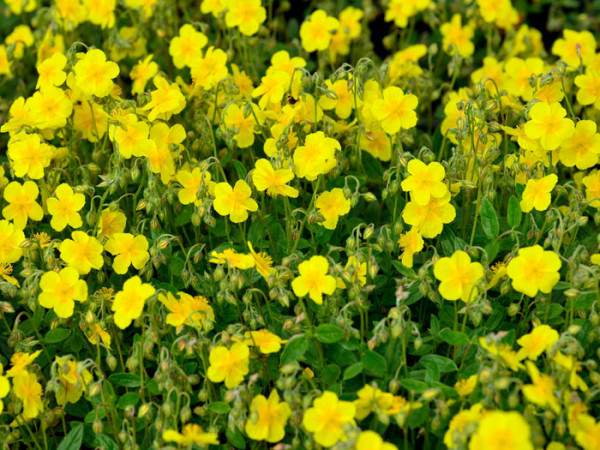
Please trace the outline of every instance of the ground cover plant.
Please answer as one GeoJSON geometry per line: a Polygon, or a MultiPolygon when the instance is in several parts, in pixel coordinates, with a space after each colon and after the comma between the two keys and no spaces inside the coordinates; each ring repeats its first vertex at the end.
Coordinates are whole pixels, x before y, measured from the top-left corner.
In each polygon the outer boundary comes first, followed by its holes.
{"type": "Polygon", "coordinates": [[[339,1],[209,0],[4,0],[0,5],[0,371],[0,441],[3,448],[68,449],[220,448],[455,449],[600,449],[600,165],[600,52],[600,1],[438,0],[339,1]]]}

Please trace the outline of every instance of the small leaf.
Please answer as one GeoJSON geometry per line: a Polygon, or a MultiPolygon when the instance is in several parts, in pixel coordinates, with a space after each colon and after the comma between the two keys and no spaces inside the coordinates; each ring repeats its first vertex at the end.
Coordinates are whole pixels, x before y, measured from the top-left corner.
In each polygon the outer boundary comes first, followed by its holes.
{"type": "Polygon", "coordinates": [[[306,336],[302,335],[298,337],[290,340],[282,352],[280,361],[282,366],[293,362],[297,360],[304,355],[308,349],[308,342],[305,337],[306,336]]]}
{"type": "Polygon", "coordinates": [[[367,350],[361,357],[361,361],[364,367],[365,371],[377,377],[383,378],[386,372],[387,368],[387,364],[385,358],[377,353],[372,351],[367,350]]]}
{"type": "Polygon", "coordinates": [[[141,387],[141,380],[139,376],[134,374],[124,373],[117,373],[109,376],[108,379],[110,382],[117,386],[121,386],[131,388],[141,387]]]}
{"type": "Polygon", "coordinates": [[[486,198],[482,200],[480,213],[482,225],[484,232],[488,237],[495,238],[499,235],[499,224],[497,215],[495,210],[493,206],[489,200],[486,198]]]}
{"type": "Polygon", "coordinates": [[[209,410],[217,414],[225,414],[229,412],[231,408],[227,403],[223,402],[212,402],[207,405],[209,410]]]}
{"type": "Polygon", "coordinates": [[[419,361],[426,367],[430,364],[435,364],[437,367],[440,373],[446,373],[456,371],[458,370],[458,368],[453,360],[443,356],[434,354],[423,356],[419,361]]]}
{"type": "Polygon", "coordinates": [[[344,331],[338,327],[333,325],[327,324],[321,324],[316,328],[315,333],[316,337],[320,342],[328,344],[335,343],[341,341],[344,337],[344,331]]]}
{"type": "Polygon", "coordinates": [[[227,428],[226,432],[226,436],[227,442],[231,444],[235,447],[239,449],[246,449],[246,444],[245,440],[243,436],[236,426],[233,430],[227,428]]]}
{"type": "Polygon", "coordinates": [[[361,373],[363,369],[363,365],[362,362],[358,362],[346,368],[343,374],[343,380],[348,380],[353,378],[357,376],[361,373]]]}
{"type": "Polygon", "coordinates": [[[400,380],[400,384],[406,389],[410,391],[413,391],[417,393],[422,393],[426,391],[429,387],[428,384],[422,381],[417,380],[413,379],[403,379],[405,380],[400,380]]]}
{"type": "Polygon", "coordinates": [[[83,424],[79,423],[69,432],[61,442],[57,448],[57,450],[79,450],[82,446],[84,430],[83,428],[83,424]]]}
{"type": "Polygon", "coordinates": [[[522,213],[519,201],[515,196],[511,196],[508,201],[507,218],[508,225],[512,228],[516,228],[520,225],[522,217],[522,213]]]}
{"type": "Polygon", "coordinates": [[[47,332],[44,341],[48,344],[53,344],[61,342],[65,340],[71,334],[71,330],[62,328],[57,328],[47,332]]]}
{"type": "Polygon", "coordinates": [[[468,336],[464,333],[456,331],[453,331],[446,329],[439,333],[440,337],[448,344],[458,346],[462,345],[466,345],[469,341],[468,336]]]}
{"type": "Polygon", "coordinates": [[[128,406],[136,406],[139,401],[139,397],[138,393],[133,392],[129,392],[121,396],[117,402],[117,408],[121,410],[123,410],[128,406]]]}
{"type": "Polygon", "coordinates": [[[232,162],[240,180],[245,180],[247,175],[247,172],[244,166],[241,162],[237,160],[233,160],[232,162]]]}

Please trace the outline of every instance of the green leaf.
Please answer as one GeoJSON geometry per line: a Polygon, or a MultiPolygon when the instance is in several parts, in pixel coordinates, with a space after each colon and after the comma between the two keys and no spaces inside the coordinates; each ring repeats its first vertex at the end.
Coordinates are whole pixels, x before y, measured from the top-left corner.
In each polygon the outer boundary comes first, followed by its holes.
{"type": "Polygon", "coordinates": [[[44,336],[44,341],[48,344],[53,344],[61,342],[65,340],[71,334],[71,330],[62,328],[57,328],[47,332],[45,338],[44,336]]]}
{"type": "Polygon", "coordinates": [[[227,427],[226,436],[227,442],[231,444],[235,447],[239,449],[245,449],[246,447],[245,439],[237,427],[235,427],[233,431],[227,427]]]}
{"type": "Polygon", "coordinates": [[[363,151],[361,155],[361,160],[366,173],[368,177],[374,179],[378,180],[382,178],[383,174],[383,168],[381,164],[377,159],[367,152],[363,151]]]}
{"type": "Polygon", "coordinates": [[[519,201],[514,195],[509,198],[507,212],[507,219],[508,225],[512,228],[516,228],[520,225],[522,217],[522,213],[519,201]]]}
{"type": "Polygon", "coordinates": [[[386,372],[387,368],[387,364],[385,358],[377,353],[372,351],[367,350],[361,357],[361,361],[363,365],[366,372],[371,374],[377,377],[383,378],[386,372]]]}
{"type": "Polygon", "coordinates": [[[485,234],[489,237],[494,238],[498,236],[499,232],[499,224],[497,215],[495,210],[493,206],[489,200],[486,198],[482,200],[480,212],[482,225],[485,234]]]}
{"type": "Polygon", "coordinates": [[[338,342],[343,339],[345,334],[343,330],[336,326],[328,324],[321,324],[316,328],[315,333],[317,339],[322,343],[330,344],[338,342]]]}
{"type": "Polygon", "coordinates": [[[141,387],[141,380],[139,376],[134,374],[124,373],[116,373],[109,376],[108,379],[110,382],[117,386],[121,386],[131,388],[141,387]]]}
{"type": "Polygon", "coordinates": [[[341,370],[339,366],[335,364],[329,364],[323,369],[322,376],[323,381],[328,385],[335,383],[341,374],[341,370]]]}
{"type": "Polygon", "coordinates": [[[401,386],[410,391],[413,391],[417,393],[422,393],[426,391],[429,387],[428,384],[422,381],[417,380],[413,379],[402,379],[404,380],[400,380],[400,382],[401,386]]]}
{"type": "Polygon", "coordinates": [[[440,373],[446,373],[456,371],[458,370],[456,363],[452,360],[446,357],[439,355],[433,354],[428,355],[424,356],[419,361],[426,367],[430,364],[435,364],[437,367],[440,373]]]}
{"type": "Polygon", "coordinates": [[[223,402],[212,402],[207,405],[209,410],[217,414],[225,414],[229,412],[231,408],[227,403],[223,402]]]}
{"type": "Polygon", "coordinates": [[[282,352],[280,361],[282,366],[293,362],[297,360],[304,355],[308,349],[308,342],[305,336],[301,334],[301,336],[291,339],[286,346],[282,352]]]}
{"type": "Polygon", "coordinates": [[[138,393],[133,392],[129,392],[121,396],[117,402],[117,408],[123,410],[128,406],[132,406],[130,405],[136,406],[139,401],[139,397],[138,393]]]}
{"type": "Polygon", "coordinates": [[[448,344],[458,346],[462,345],[466,345],[469,341],[468,336],[464,333],[456,331],[453,331],[446,329],[439,333],[441,338],[448,344]]]}
{"type": "Polygon", "coordinates": [[[237,160],[233,160],[232,162],[240,180],[245,180],[247,175],[247,172],[244,166],[241,162],[237,160]]]}
{"type": "Polygon", "coordinates": [[[363,369],[363,365],[362,362],[358,362],[346,368],[343,374],[343,381],[348,380],[353,378],[357,376],[361,373],[363,369]]]}
{"type": "Polygon", "coordinates": [[[194,206],[190,205],[186,205],[178,215],[175,221],[175,225],[176,227],[180,227],[185,225],[191,222],[191,218],[194,212],[194,206]]]}
{"type": "Polygon", "coordinates": [[[83,429],[83,424],[79,423],[69,432],[61,442],[57,448],[57,450],[79,450],[82,446],[84,430],[83,429]]]}

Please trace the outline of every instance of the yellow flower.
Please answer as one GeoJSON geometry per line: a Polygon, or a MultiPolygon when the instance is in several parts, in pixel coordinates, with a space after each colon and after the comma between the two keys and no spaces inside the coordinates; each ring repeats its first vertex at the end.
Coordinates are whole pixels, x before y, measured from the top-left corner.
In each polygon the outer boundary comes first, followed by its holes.
{"type": "Polygon", "coordinates": [[[244,222],[248,217],[248,211],[254,212],[258,209],[258,205],[255,200],[251,198],[252,190],[244,180],[238,180],[233,188],[226,182],[218,183],[215,187],[214,195],[215,197],[213,205],[216,212],[222,216],[229,216],[230,220],[235,223],[244,222]]]}
{"type": "Polygon", "coordinates": [[[96,49],[91,49],[75,64],[74,69],[76,86],[86,95],[93,95],[97,97],[105,97],[112,91],[113,87],[112,79],[118,76],[119,72],[119,67],[116,63],[106,60],[106,55],[102,50],[96,49]]]}
{"type": "Polygon", "coordinates": [[[6,3],[9,7],[12,12],[17,15],[21,14],[24,12],[30,12],[34,11],[37,5],[36,0],[6,0],[5,4],[6,3]]]}
{"type": "Polygon", "coordinates": [[[5,263],[1,263],[0,261],[0,277],[6,281],[14,286],[19,287],[20,287],[20,285],[17,279],[11,275],[13,270],[13,269],[12,265],[5,263]]]}
{"type": "Polygon", "coordinates": [[[441,281],[439,288],[440,295],[447,300],[456,300],[461,299],[465,302],[468,303],[474,300],[478,293],[475,283],[484,276],[484,270],[482,265],[477,262],[471,262],[469,255],[465,252],[460,250],[453,253],[452,257],[445,257],[438,260],[434,266],[434,276],[441,281]]]}
{"type": "Polygon", "coordinates": [[[30,98],[27,103],[30,110],[32,125],[40,129],[55,129],[64,127],[73,110],[73,103],[62,89],[51,85],[48,85],[43,87],[30,98]]]}
{"type": "Polygon", "coordinates": [[[129,159],[132,155],[138,157],[146,155],[153,143],[149,138],[149,133],[150,127],[145,121],[138,121],[136,114],[128,114],[120,119],[118,125],[111,125],[109,128],[109,137],[117,144],[116,147],[118,151],[124,158],[129,159]]]}
{"type": "Polygon", "coordinates": [[[506,29],[511,28],[519,21],[519,16],[517,11],[512,7],[511,0],[477,0],[480,12],[485,22],[491,23],[495,23],[498,27],[506,29]]]}
{"type": "Polygon", "coordinates": [[[225,382],[225,386],[229,389],[237,387],[243,380],[249,369],[249,348],[244,342],[237,342],[229,349],[224,346],[216,346],[210,352],[209,359],[210,365],[207,372],[208,379],[213,382],[225,382]]]}
{"type": "Polygon", "coordinates": [[[474,33],[474,27],[471,25],[462,26],[462,18],[460,14],[454,14],[449,22],[442,24],[440,28],[440,31],[442,35],[442,44],[444,51],[445,51],[452,56],[456,50],[461,57],[466,58],[470,56],[474,53],[474,45],[472,41],[474,33]]]}
{"type": "Polygon", "coordinates": [[[158,64],[152,60],[154,55],[150,54],[143,60],[138,61],[132,68],[129,75],[132,81],[133,80],[131,93],[134,95],[144,92],[146,85],[158,72],[158,64]]]}
{"type": "Polygon", "coordinates": [[[354,449],[357,450],[397,450],[397,447],[393,444],[384,441],[380,435],[373,431],[367,430],[369,431],[362,431],[359,435],[356,441],[354,449]]]}
{"type": "Polygon", "coordinates": [[[469,450],[533,450],[534,446],[531,442],[531,430],[527,422],[520,413],[513,411],[509,412],[499,411],[495,411],[485,414],[479,422],[477,429],[469,444],[469,450]]]}
{"type": "Polygon", "coordinates": [[[375,118],[382,123],[381,125],[385,132],[391,135],[395,134],[401,129],[409,129],[415,127],[417,123],[417,116],[415,110],[418,104],[418,100],[416,96],[412,94],[405,94],[399,87],[393,86],[383,89],[383,98],[375,101],[372,107],[372,112],[375,118]]]}
{"type": "Polygon", "coordinates": [[[261,0],[227,0],[227,12],[225,16],[225,20],[226,26],[230,28],[237,27],[241,33],[247,36],[251,36],[257,33],[261,24],[267,19],[267,13],[265,8],[261,6],[261,0]]]}
{"type": "Polygon", "coordinates": [[[260,108],[264,109],[272,104],[278,104],[282,101],[283,97],[290,87],[291,77],[289,73],[285,71],[271,71],[261,78],[261,84],[254,89],[252,93],[252,97],[260,97],[259,104],[260,108]]]}
{"type": "Polygon", "coordinates": [[[245,113],[246,108],[241,108],[235,104],[231,104],[226,107],[223,116],[224,131],[232,133],[235,140],[239,148],[246,148],[252,146],[255,140],[255,133],[259,132],[256,127],[257,123],[259,124],[264,120],[262,112],[257,108],[255,104],[250,103],[250,107],[254,112],[245,113]]]}
{"type": "Polygon", "coordinates": [[[220,253],[214,251],[211,253],[210,262],[218,264],[224,264],[226,263],[238,269],[245,270],[251,268],[255,266],[255,261],[252,255],[244,254],[237,253],[233,248],[229,248],[220,253]]]}
{"type": "MultiPolygon", "coordinates": [[[[361,258],[353,255],[349,257],[347,262],[344,268],[344,270],[348,277],[347,280],[349,280],[355,284],[362,286],[366,285],[367,263],[365,262],[361,262],[361,258]]],[[[341,289],[345,289],[346,285],[345,281],[341,278],[336,278],[336,287],[341,289]]]]}
{"type": "Polygon", "coordinates": [[[538,102],[533,105],[529,112],[530,120],[524,124],[524,131],[527,137],[531,139],[539,139],[544,150],[555,150],[564,142],[572,136],[575,126],[572,120],[566,117],[567,111],[557,102],[553,102],[549,104],[542,102],[538,102]]]}
{"type": "Polygon", "coordinates": [[[345,401],[340,401],[335,393],[326,390],[322,395],[314,400],[313,406],[304,413],[302,424],[305,429],[314,434],[314,438],[317,444],[327,447],[331,447],[341,440],[345,440],[346,436],[343,426],[346,424],[354,424],[355,407],[353,403],[345,401]]]}
{"type": "Polygon", "coordinates": [[[575,77],[574,83],[579,89],[577,93],[577,102],[584,106],[593,104],[596,109],[600,109],[600,72],[592,68],[588,68],[585,73],[575,77]]]}
{"type": "Polygon", "coordinates": [[[571,70],[578,68],[581,64],[586,65],[590,63],[596,52],[596,40],[593,34],[588,31],[582,31],[580,32],[572,30],[566,29],[563,32],[563,37],[556,40],[552,47],[552,53],[560,57],[565,63],[569,65],[571,70]]]}
{"type": "Polygon", "coordinates": [[[598,163],[600,152],[600,134],[597,133],[597,126],[595,122],[590,120],[582,120],[576,123],[575,130],[571,138],[561,144],[559,151],[559,157],[562,164],[568,167],[576,166],[579,170],[584,170],[592,167],[598,163]]]}
{"type": "Polygon", "coordinates": [[[17,262],[21,257],[23,253],[23,249],[19,246],[26,239],[23,231],[12,223],[6,220],[0,220],[0,263],[11,264],[17,262]]]}
{"type": "Polygon", "coordinates": [[[315,255],[308,260],[299,264],[298,268],[300,275],[292,281],[292,288],[296,296],[301,297],[308,295],[316,304],[323,304],[323,294],[332,295],[336,288],[336,281],[334,277],[328,274],[329,266],[327,259],[323,256],[315,255]]]}
{"type": "Polygon", "coordinates": [[[51,57],[46,59],[41,63],[36,66],[39,75],[36,87],[37,88],[50,85],[55,86],[61,86],[66,80],[66,74],[63,70],[67,62],[65,55],[61,53],[56,53],[51,57]]]}
{"type": "Polygon", "coordinates": [[[296,68],[302,68],[306,66],[306,62],[303,58],[299,57],[292,57],[291,59],[289,53],[285,50],[280,50],[272,55],[271,60],[270,59],[271,64],[266,73],[269,74],[273,72],[283,71],[288,73],[289,76],[292,77],[296,68]]]}
{"type": "Polygon", "coordinates": [[[427,165],[418,159],[413,159],[408,162],[407,169],[411,175],[401,182],[402,189],[411,193],[411,200],[420,205],[424,205],[428,203],[431,197],[440,198],[445,197],[448,191],[447,185],[443,181],[445,174],[445,170],[443,166],[436,162],[432,162],[427,165]]]}
{"type": "Polygon", "coordinates": [[[105,249],[115,256],[113,263],[113,268],[117,274],[125,274],[131,264],[136,270],[141,270],[148,261],[150,257],[148,250],[149,245],[145,236],[141,235],[135,236],[129,233],[114,233],[110,239],[105,243],[105,249]]]}
{"type": "Polygon", "coordinates": [[[4,190],[4,198],[9,204],[2,209],[2,216],[9,220],[13,220],[14,224],[17,228],[24,229],[29,219],[36,221],[41,221],[44,215],[42,208],[36,201],[39,194],[38,186],[32,181],[27,181],[22,185],[14,180],[6,186],[4,190]]]}
{"type": "Polygon", "coordinates": [[[10,383],[7,376],[4,375],[3,372],[4,369],[2,363],[0,363],[0,413],[2,413],[4,409],[4,404],[2,400],[4,398],[9,394],[10,390],[10,383]]]}
{"type": "Polygon", "coordinates": [[[360,145],[361,149],[366,151],[383,162],[388,162],[391,158],[391,144],[389,136],[381,129],[368,132],[365,130],[361,130],[360,145]]]}
{"type": "Polygon", "coordinates": [[[158,118],[168,120],[172,114],[179,114],[186,106],[186,101],[177,83],[169,83],[163,76],[157,76],[152,80],[157,90],[151,91],[151,101],[143,107],[143,110],[151,110],[148,114],[148,120],[151,122],[158,118]]]}
{"type": "Polygon", "coordinates": [[[94,103],[91,106],[87,104],[75,104],[73,107],[73,125],[76,130],[81,132],[83,137],[84,138],[91,142],[96,142],[105,135],[108,128],[108,116],[101,105],[94,103]]]}
{"type": "Polygon", "coordinates": [[[80,280],[78,271],[70,267],[66,267],[57,272],[53,271],[47,272],[40,278],[40,287],[42,291],[38,297],[38,301],[41,306],[49,309],[53,309],[57,316],[61,318],[67,318],[73,316],[74,304],[75,300],[82,302],[87,301],[88,287],[85,280],[80,280]]]}
{"type": "Polygon", "coordinates": [[[261,353],[266,354],[274,353],[278,352],[281,348],[281,344],[285,341],[275,334],[266,329],[262,329],[257,331],[250,331],[245,333],[246,339],[246,344],[258,347],[261,353]]]}
{"type": "Polygon", "coordinates": [[[207,170],[202,171],[198,166],[191,171],[182,169],[177,172],[176,177],[177,181],[181,184],[182,188],[178,193],[179,202],[185,205],[193,203],[197,206],[200,206],[203,202],[201,198],[201,188],[206,187],[211,183],[211,174],[207,170]]]}
{"type": "Polygon", "coordinates": [[[258,159],[255,164],[255,168],[251,175],[255,188],[261,192],[266,190],[267,194],[271,196],[281,195],[283,196],[295,198],[298,196],[298,190],[286,184],[294,178],[294,174],[292,170],[286,168],[274,169],[269,160],[265,159],[258,159]]]}
{"type": "Polygon", "coordinates": [[[182,434],[172,429],[168,429],[163,432],[162,437],[165,442],[174,442],[184,447],[190,447],[195,444],[200,445],[208,444],[217,445],[219,444],[217,433],[206,433],[198,424],[188,423],[182,428],[182,434]]]}
{"type": "Polygon", "coordinates": [[[207,331],[212,330],[215,319],[214,312],[207,299],[202,296],[197,296],[193,297],[185,292],[178,292],[178,299],[171,293],[169,292],[165,295],[161,293],[158,297],[159,301],[165,305],[169,312],[166,317],[166,323],[176,327],[178,331],[182,328],[184,324],[189,326],[207,331]]]}
{"type": "Polygon", "coordinates": [[[295,171],[297,176],[312,181],[322,174],[326,174],[336,166],[336,158],[335,156],[336,150],[341,150],[341,146],[339,142],[332,138],[326,137],[322,131],[318,131],[307,135],[303,146],[299,146],[295,151],[293,157],[295,171]]]}
{"type": "Polygon", "coordinates": [[[11,357],[11,367],[6,373],[6,377],[11,377],[16,376],[22,372],[26,372],[26,368],[41,354],[41,350],[37,350],[31,354],[23,352],[18,352],[14,353],[11,357]]]}
{"type": "Polygon", "coordinates": [[[341,119],[347,119],[351,115],[353,108],[361,106],[362,102],[356,94],[356,99],[353,91],[349,88],[349,84],[356,85],[351,78],[348,80],[341,79],[332,83],[331,80],[326,80],[327,89],[331,91],[335,94],[335,98],[326,94],[320,97],[318,103],[321,108],[325,110],[329,110],[334,109],[337,116],[341,119]]]}
{"type": "Polygon", "coordinates": [[[39,135],[21,133],[9,141],[8,146],[8,155],[11,160],[13,168],[17,177],[21,178],[26,175],[33,180],[38,180],[44,177],[44,168],[50,166],[50,146],[40,141],[39,135]]]}
{"type": "Polygon", "coordinates": [[[478,378],[476,374],[464,379],[459,380],[455,383],[454,387],[461,397],[469,396],[474,390],[477,384],[478,378]]]}
{"type": "Polygon", "coordinates": [[[264,252],[256,252],[253,247],[249,240],[247,243],[251,255],[254,260],[256,269],[259,273],[265,280],[269,281],[269,277],[274,270],[272,267],[273,261],[270,255],[264,252]]]}
{"type": "Polygon", "coordinates": [[[586,189],[586,200],[590,202],[590,206],[600,209],[600,171],[596,170],[589,172],[589,174],[582,179],[582,183],[586,189]]]}
{"type": "Polygon", "coordinates": [[[57,231],[61,231],[68,225],[74,228],[78,228],[82,226],[82,220],[79,212],[85,204],[85,196],[81,193],[74,193],[73,189],[67,183],[63,183],[56,188],[55,192],[56,198],[52,197],[47,200],[46,204],[48,211],[52,216],[51,223],[52,228],[57,231]]]}
{"type": "Polygon", "coordinates": [[[541,407],[548,407],[557,414],[560,412],[560,405],[557,396],[555,395],[556,387],[553,378],[549,375],[541,374],[533,362],[527,360],[526,364],[528,371],[532,380],[533,384],[523,386],[522,389],[523,394],[527,400],[541,407]]]}
{"type": "Polygon", "coordinates": [[[588,428],[584,430],[578,430],[575,435],[576,442],[585,450],[596,450],[600,448],[600,422],[595,423],[588,428]]]}
{"type": "Polygon", "coordinates": [[[414,226],[407,232],[402,234],[398,242],[399,246],[404,249],[402,253],[399,257],[405,267],[412,268],[413,266],[413,258],[414,254],[420,252],[424,247],[424,242],[421,235],[418,230],[414,226]]]}
{"type": "Polygon", "coordinates": [[[330,44],[333,32],[339,27],[339,23],[336,18],[328,16],[324,10],[318,9],[311,14],[302,24],[300,28],[300,36],[303,49],[310,53],[319,50],[319,51],[326,50],[330,44]]]}
{"type": "Polygon", "coordinates": [[[145,302],[149,298],[155,294],[155,288],[151,285],[143,282],[137,275],[125,281],[122,290],[116,294],[111,309],[114,313],[114,323],[121,329],[127,328],[133,320],[139,318],[142,314],[145,302]]]}
{"type": "Polygon", "coordinates": [[[285,426],[291,414],[291,410],[287,402],[281,402],[277,390],[272,390],[268,399],[262,395],[258,395],[253,398],[250,407],[250,412],[245,427],[246,434],[252,439],[258,441],[265,440],[271,443],[279,442],[285,435],[285,426]]]}
{"type": "Polygon", "coordinates": [[[451,195],[449,191],[445,196],[441,198],[430,197],[429,202],[424,205],[420,205],[411,200],[405,207],[402,213],[403,220],[420,232],[423,238],[433,238],[439,235],[442,231],[443,225],[452,222],[456,216],[456,210],[450,203],[451,195]]]}
{"type": "Polygon", "coordinates": [[[330,191],[324,191],[318,196],[315,202],[315,206],[318,210],[325,220],[319,223],[329,230],[335,230],[340,216],[346,215],[350,211],[351,205],[350,200],[345,197],[343,189],[339,188],[335,188],[330,191]]]}
{"type": "Polygon", "coordinates": [[[545,211],[550,206],[551,200],[551,192],[554,188],[558,180],[557,174],[550,174],[538,180],[531,179],[527,181],[527,184],[522,196],[523,197],[520,203],[521,210],[526,213],[530,212],[534,208],[539,211],[545,211]]]}
{"type": "Polygon", "coordinates": [[[408,23],[408,19],[413,16],[426,9],[430,4],[432,0],[391,0],[387,6],[387,9],[385,13],[385,21],[393,21],[396,26],[400,28],[405,28],[408,23]]]}
{"type": "Polygon", "coordinates": [[[126,217],[124,213],[120,211],[116,210],[114,211],[108,208],[103,210],[99,221],[99,229],[98,234],[110,238],[116,233],[121,233],[124,231],[126,224],[126,217]]]}
{"type": "Polygon", "coordinates": [[[103,247],[101,243],[95,238],[81,231],[74,231],[71,235],[72,239],[64,239],[59,246],[60,258],[67,263],[68,266],[74,268],[82,275],[89,273],[92,268],[99,270],[103,265],[103,259],[102,255],[103,247]]]}
{"type": "Polygon", "coordinates": [[[589,389],[585,381],[576,373],[582,368],[582,363],[576,360],[573,355],[564,355],[562,352],[558,351],[554,354],[552,360],[555,364],[569,375],[569,386],[573,389],[578,389],[585,392],[589,389]]]}
{"type": "Polygon", "coordinates": [[[116,0],[82,0],[85,8],[88,13],[88,20],[93,23],[99,25],[103,28],[113,28],[115,21],[115,16],[114,11],[116,7],[116,0]]]}
{"type": "Polygon", "coordinates": [[[23,405],[22,416],[26,419],[31,419],[35,418],[43,411],[44,407],[42,397],[42,387],[38,381],[36,375],[25,370],[18,373],[13,379],[13,383],[12,392],[23,405]]]}
{"type": "Polygon", "coordinates": [[[210,46],[207,50],[203,58],[191,68],[191,74],[194,86],[205,90],[209,90],[213,88],[224,78],[229,74],[226,66],[227,60],[227,55],[223,50],[210,46]]]}
{"type": "Polygon", "coordinates": [[[11,75],[10,61],[9,61],[5,45],[0,45],[0,75],[7,75],[9,78],[11,75]]]}
{"type": "Polygon", "coordinates": [[[100,340],[109,350],[111,347],[111,335],[102,328],[102,326],[97,323],[91,327],[91,332],[89,335],[85,334],[91,344],[96,345],[100,343],[100,340]]]}
{"type": "Polygon", "coordinates": [[[516,372],[520,369],[524,369],[524,365],[520,362],[522,359],[508,344],[492,342],[488,343],[485,338],[481,337],[479,340],[480,345],[493,356],[498,360],[502,362],[514,372],[516,372]]]}
{"type": "Polygon", "coordinates": [[[447,448],[454,450],[460,448],[465,448],[467,436],[467,428],[474,428],[474,426],[486,412],[482,410],[483,406],[479,403],[476,403],[466,410],[462,410],[455,414],[450,422],[443,441],[447,448]]]}
{"type": "Polygon", "coordinates": [[[417,44],[408,47],[395,53],[393,56],[389,66],[389,76],[391,81],[396,82],[404,82],[403,80],[410,78],[417,78],[424,72],[419,65],[418,61],[428,53],[427,47],[423,44],[417,44]]]}
{"type": "Polygon", "coordinates": [[[29,47],[33,45],[35,41],[35,39],[30,27],[26,25],[17,25],[13,30],[5,39],[5,44],[8,46],[14,43],[13,57],[18,60],[22,58],[24,54],[25,47],[29,47]]]}
{"type": "Polygon", "coordinates": [[[559,339],[559,335],[557,331],[553,329],[548,325],[544,324],[538,326],[530,333],[523,336],[516,341],[522,347],[518,352],[519,358],[528,358],[532,360],[536,360],[540,356],[543,351],[549,352],[553,346],[559,339]]]}
{"type": "Polygon", "coordinates": [[[202,58],[202,49],[208,44],[208,39],[205,34],[197,30],[190,24],[184,24],[179,30],[179,35],[172,38],[169,47],[169,53],[173,59],[173,63],[176,68],[180,69],[184,67],[192,67],[198,60],[202,58]]]}
{"type": "Polygon", "coordinates": [[[505,71],[508,76],[505,85],[508,92],[513,95],[522,97],[524,100],[529,101],[533,98],[534,89],[530,84],[530,78],[535,75],[540,75],[544,73],[544,61],[540,58],[528,58],[524,60],[520,58],[514,57],[508,60],[506,64],[505,71]]]}
{"type": "Polygon", "coordinates": [[[519,249],[518,256],[510,260],[507,267],[507,273],[512,281],[512,287],[517,291],[532,297],[536,296],[539,291],[548,294],[551,292],[554,286],[560,279],[559,271],[561,266],[561,262],[559,257],[554,251],[545,251],[539,244],[534,246],[519,249]]]}
{"type": "Polygon", "coordinates": [[[60,387],[56,394],[56,400],[59,405],[63,406],[69,403],[76,403],[81,397],[83,393],[87,388],[92,379],[91,373],[85,368],[83,363],[70,360],[68,357],[56,357],[55,364],[56,370],[58,374],[58,379],[60,387]]]}

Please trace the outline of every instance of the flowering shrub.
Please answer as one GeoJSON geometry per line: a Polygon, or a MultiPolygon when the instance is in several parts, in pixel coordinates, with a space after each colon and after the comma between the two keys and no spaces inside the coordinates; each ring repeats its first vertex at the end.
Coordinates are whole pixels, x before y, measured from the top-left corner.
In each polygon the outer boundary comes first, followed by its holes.
{"type": "Polygon", "coordinates": [[[478,0],[472,1],[412,0],[295,2],[267,0],[4,0],[0,5],[0,143],[0,187],[0,438],[3,448],[70,449],[214,448],[461,449],[600,449],[600,131],[600,0],[478,0]]]}

